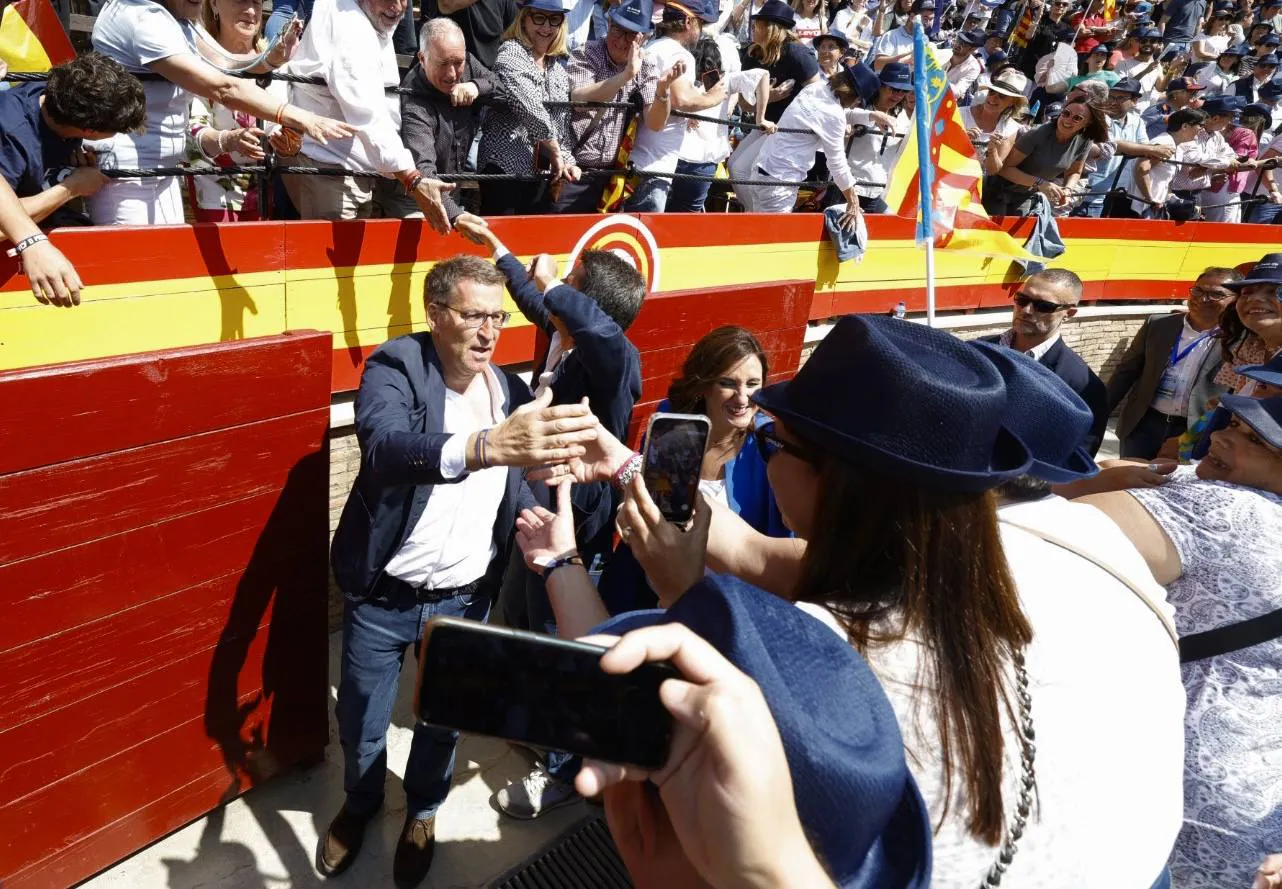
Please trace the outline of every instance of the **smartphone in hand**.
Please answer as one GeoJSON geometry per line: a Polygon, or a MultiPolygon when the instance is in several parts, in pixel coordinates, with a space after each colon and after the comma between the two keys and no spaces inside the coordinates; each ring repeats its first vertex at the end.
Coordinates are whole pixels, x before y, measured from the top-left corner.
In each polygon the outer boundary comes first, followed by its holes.
{"type": "Polygon", "coordinates": [[[441,727],[485,735],[656,771],[665,764],[672,737],[673,719],[659,699],[660,684],[681,674],[668,663],[646,663],[626,675],[606,674],[599,665],[603,647],[455,618],[444,617],[431,619],[424,630],[413,710],[420,721],[441,727]]]}
{"type": "Polygon", "coordinates": [[[710,421],[701,414],[685,414],[658,412],[651,416],[646,436],[643,475],[647,490],[663,516],[669,522],[684,524],[692,517],[698,491],[702,462],[710,432],[710,421]]]}

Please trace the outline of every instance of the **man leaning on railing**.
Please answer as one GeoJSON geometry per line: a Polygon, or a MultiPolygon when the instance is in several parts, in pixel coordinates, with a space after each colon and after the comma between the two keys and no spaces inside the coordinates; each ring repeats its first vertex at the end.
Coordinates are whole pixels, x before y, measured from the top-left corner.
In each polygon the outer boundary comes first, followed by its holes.
{"type": "MultiPolygon", "coordinates": [[[[320,78],[325,85],[291,84],[291,102],[301,108],[343,120],[357,128],[354,136],[322,144],[305,137],[300,152],[285,162],[292,166],[374,173],[398,180],[423,212],[432,227],[443,233],[451,229],[441,193],[450,189],[419,172],[400,135],[401,110],[397,96],[384,91],[400,79],[391,37],[403,15],[406,0],[336,0],[317,4],[297,52],[286,69],[289,74],[320,78]]],[[[334,175],[285,175],[284,182],[290,198],[304,219],[336,219],[369,218],[376,211],[375,179],[370,176],[334,175]]]]}

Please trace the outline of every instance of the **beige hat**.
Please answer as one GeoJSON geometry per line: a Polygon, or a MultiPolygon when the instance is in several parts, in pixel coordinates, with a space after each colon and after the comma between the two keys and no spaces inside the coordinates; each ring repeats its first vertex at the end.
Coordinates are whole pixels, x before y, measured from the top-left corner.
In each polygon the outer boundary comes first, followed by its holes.
{"type": "Polygon", "coordinates": [[[1028,85],[1028,79],[1024,73],[1012,68],[1008,68],[1001,71],[990,80],[989,89],[1000,94],[1020,98],[1026,98],[1028,85]]]}

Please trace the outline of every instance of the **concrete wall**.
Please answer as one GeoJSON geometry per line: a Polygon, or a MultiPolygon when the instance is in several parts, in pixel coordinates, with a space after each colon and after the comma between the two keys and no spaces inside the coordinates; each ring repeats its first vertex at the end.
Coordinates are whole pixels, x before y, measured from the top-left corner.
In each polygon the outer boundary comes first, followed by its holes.
{"type": "MultiPolygon", "coordinates": [[[[1063,326],[1063,338],[1073,348],[1106,380],[1142,323],[1149,315],[1173,310],[1175,306],[1088,306],[1063,326]]],[[[359,466],[359,451],[351,422],[349,404],[335,404],[330,444],[330,531],[332,535],[359,466]]],[[[1007,312],[989,312],[975,315],[941,316],[937,323],[965,339],[1004,332],[1010,324],[1007,312]]],[[[827,325],[817,325],[809,328],[802,354],[802,363],[826,333],[827,325]]],[[[341,598],[331,578],[331,628],[336,629],[341,621],[342,607],[341,598]]]]}

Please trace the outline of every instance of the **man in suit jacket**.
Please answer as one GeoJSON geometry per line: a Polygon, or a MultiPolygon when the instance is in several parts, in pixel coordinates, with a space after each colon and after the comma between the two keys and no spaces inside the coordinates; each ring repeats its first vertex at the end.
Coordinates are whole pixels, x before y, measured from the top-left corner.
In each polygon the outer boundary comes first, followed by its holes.
{"type": "Polygon", "coordinates": [[[1236,80],[1232,85],[1234,94],[1243,100],[1244,104],[1250,104],[1259,100],[1259,89],[1270,82],[1277,72],[1279,65],[1279,57],[1273,53],[1268,53],[1258,58],[1253,65],[1252,74],[1236,80]]]}
{"type": "MultiPolygon", "coordinates": [[[[504,276],[483,259],[461,256],[435,265],[423,285],[432,333],[403,335],[382,345],[367,360],[356,401],[356,427],[362,462],[336,531],[331,556],[335,577],[345,597],[342,662],[336,712],[345,763],[346,801],[323,839],[319,857],[322,872],[331,877],[348,868],[360,850],[365,828],[382,803],[386,756],[386,735],[405,648],[419,642],[425,622],[438,615],[485,619],[507,559],[518,506],[534,504],[518,468],[561,460],[583,452],[581,443],[595,437],[596,421],[584,406],[551,406],[548,395],[535,400],[521,378],[490,365],[501,329],[509,315],[502,308],[504,276]]],[[[457,733],[416,724],[404,779],[408,814],[395,855],[393,875],[398,887],[416,886],[429,869],[434,851],[434,816],[450,787],[457,733]]]]}
{"type": "Polygon", "coordinates": [[[1072,271],[1057,268],[1040,271],[1024,280],[1013,298],[1015,305],[1011,329],[1002,334],[982,338],[1020,351],[1039,361],[1067,383],[1083,400],[1091,410],[1095,419],[1089,436],[1082,444],[1092,456],[1097,452],[1104,436],[1108,416],[1107,395],[1104,384],[1077,353],[1063,343],[1060,330],[1064,320],[1075,315],[1083,290],[1082,280],[1072,271]]]}
{"type": "Polygon", "coordinates": [[[1210,267],[1200,275],[1187,298],[1187,312],[1147,318],[1107,383],[1109,413],[1126,400],[1117,424],[1121,457],[1153,460],[1166,440],[1180,435],[1205,412],[1207,399],[1223,394],[1224,389],[1212,381],[1222,362],[1218,339],[1214,336],[1222,310],[1232,303],[1235,294],[1223,285],[1243,278],[1240,272],[1230,268],[1210,267]]]}

